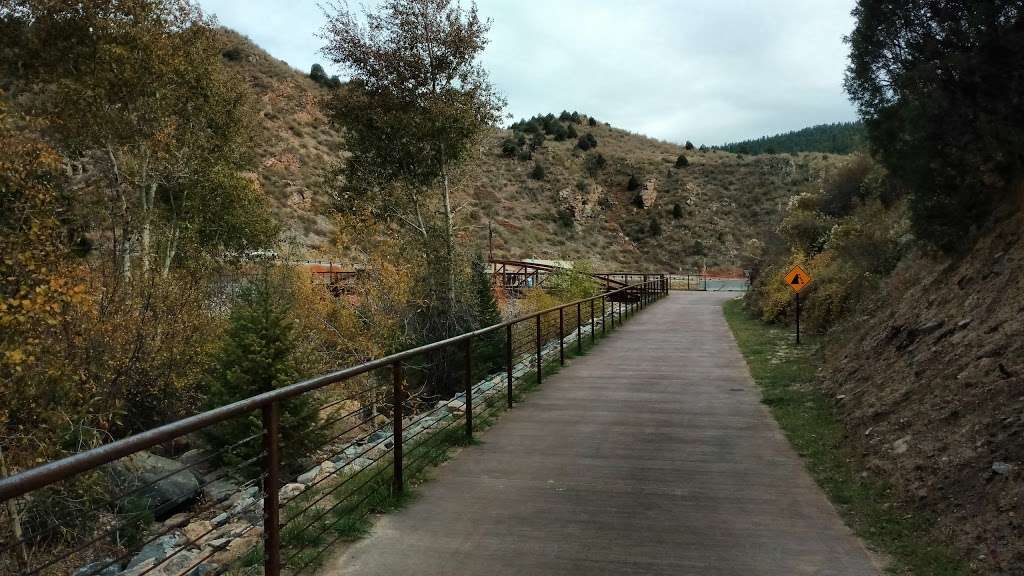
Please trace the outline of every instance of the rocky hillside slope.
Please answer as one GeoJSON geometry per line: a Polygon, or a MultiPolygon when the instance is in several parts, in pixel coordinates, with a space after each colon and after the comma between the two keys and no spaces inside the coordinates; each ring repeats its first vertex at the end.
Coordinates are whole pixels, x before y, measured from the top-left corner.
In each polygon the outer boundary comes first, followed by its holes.
{"type": "Polygon", "coordinates": [[[834,331],[823,379],[846,425],[851,446],[862,452],[870,471],[889,481],[909,506],[931,517],[940,536],[957,545],[979,574],[1024,574],[1024,385],[1024,216],[1006,216],[965,256],[950,259],[920,254],[905,258],[874,301],[863,307],[846,325],[834,331]]]}
{"type": "MultiPolygon", "coordinates": [[[[683,146],[657,141],[597,122],[593,127],[585,116],[577,131],[593,134],[598,146],[586,153],[576,147],[576,139],[557,141],[549,137],[527,160],[502,155],[502,143],[512,132],[495,129],[471,164],[459,192],[470,226],[467,241],[486,247],[489,227],[493,229],[496,256],[515,258],[591,259],[603,267],[644,268],[653,271],[684,271],[699,267],[736,269],[743,266],[759,248],[756,239],[777,223],[782,205],[803,186],[811,185],[842,157],[822,154],[802,154],[750,157],[719,151],[685,150],[683,146]],[[544,179],[530,177],[537,164],[544,169],[544,179]],[[639,190],[628,189],[631,175],[641,184],[639,190]],[[676,168],[679,155],[687,156],[688,166],[676,168]],[[596,169],[593,158],[600,154],[604,165],[596,169]]],[[[243,77],[258,97],[263,132],[257,144],[258,170],[250,175],[270,198],[285,227],[285,241],[304,257],[337,257],[350,251],[334,245],[335,230],[321,182],[324,171],[338,161],[345,141],[318,110],[317,102],[328,90],[232,31],[224,30],[224,57],[243,77]]]]}

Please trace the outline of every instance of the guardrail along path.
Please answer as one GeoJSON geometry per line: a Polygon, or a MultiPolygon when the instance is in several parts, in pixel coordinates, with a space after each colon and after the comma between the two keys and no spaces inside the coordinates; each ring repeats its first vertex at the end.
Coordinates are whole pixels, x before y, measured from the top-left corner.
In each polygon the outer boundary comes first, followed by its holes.
{"type": "Polygon", "coordinates": [[[356,575],[413,574],[419,576],[464,575],[770,575],[775,576],[812,575],[858,576],[878,574],[867,554],[816,486],[759,399],[759,395],[719,308],[726,296],[712,293],[672,294],[609,337],[607,341],[553,377],[482,436],[482,441],[437,470],[436,479],[420,487],[420,495],[406,509],[380,518],[371,535],[339,552],[320,570],[324,574],[356,575]]]}

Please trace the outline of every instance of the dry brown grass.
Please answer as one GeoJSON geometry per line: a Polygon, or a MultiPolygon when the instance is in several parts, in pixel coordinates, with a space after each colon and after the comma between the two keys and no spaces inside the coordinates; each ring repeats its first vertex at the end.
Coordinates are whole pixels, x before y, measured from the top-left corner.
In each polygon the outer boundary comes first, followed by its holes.
{"type": "MultiPolygon", "coordinates": [[[[683,147],[601,124],[594,126],[577,126],[580,135],[592,132],[599,142],[596,151],[607,159],[606,167],[591,176],[585,167],[585,154],[574,147],[575,141],[554,142],[550,137],[529,162],[500,157],[500,143],[509,133],[498,129],[488,137],[467,169],[458,191],[469,238],[486,247],[488,222],[493,221],[496,255],[515,258],[590,259],[599,268],[642,268],[652,271],[686,271],[702,266],[725,268],[742,266],[747,258],[746,247],[779,221],[781,209],[793,194],[816,180],[822,172],[835,165],[840,157],[817,154],[747,157],[719,151],[684,151],[683,147]],[[562,215],[558,191],[579,186],[602,186],[608,199],[590,220],[575,226],[562,215]],[[636,207],[625,183],[633,173],[642,181],[655,177],[659,196],[654,206],[646,210],[636,207]],[[536,161],[543,165],[547,175],[541,182],[528,177],[536,161]],[[685,152],[691,164],[682,170],[674,168],[676,157],[685,152]],[[650,235],[650,220],[657,217],[662,231],[658,236],[650,235]],[[684,217],[675,220],[671,211],[676,202],[684,208],[684,217]]],[[[316,101],[326,95],[325,89],[232,31],[225,31],[225,47],[237,47],[243,58],[227,62],[241,73],[259,97],[262,132],[255,142],[259,179],[284,224],[286,242],[304,247],[312,254],[325,252],[335,233],[331,221],[320,216],[329,210],[328,201],[320,186],[324,170],[338,162],[345,141],[318,109],[316,101]]]]}

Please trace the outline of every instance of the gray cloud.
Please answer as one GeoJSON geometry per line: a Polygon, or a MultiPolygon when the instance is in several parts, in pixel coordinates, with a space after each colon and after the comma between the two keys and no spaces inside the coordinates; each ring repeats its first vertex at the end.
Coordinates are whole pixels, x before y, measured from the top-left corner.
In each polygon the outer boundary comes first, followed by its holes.
{"type": "MultiPolygon", "coordinates": [[[[482,58],[496,85],[509,101],[508,111],[517,119],[540,113],[579,110],[619,127],[665,140],[715,144],[800,128],[814,124],[855,119],[855,111],[841,90],[847,50],[841,39],[852,27],[853,0],[645,0],[626,2],[611,0],[479,0],[481,14],[492,19],[491,44],[482,58]]],[[[216,14],[222,23],[247,35],[275,56],[304,71],[314,62],[326,63],[318,51],[323,42],[316,36],[324,20],[315,0],[199,0],[206,10],[216,14]]]]}

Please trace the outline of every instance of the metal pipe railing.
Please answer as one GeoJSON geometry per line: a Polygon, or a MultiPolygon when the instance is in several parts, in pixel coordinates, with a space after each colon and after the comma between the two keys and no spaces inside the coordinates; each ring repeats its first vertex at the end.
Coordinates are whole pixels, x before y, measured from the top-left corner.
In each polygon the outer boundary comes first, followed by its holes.
{"type": "MultiPolygon", "coordinates": [[[[567,303],[477,330],[306,380],[167,424],[117,441],[0,479],[0,501],[7,502],[117,460],[220,423],[257,413],[262,423],[262,455],[257,459],[261,464],[261,482],[263,490],[263,541],[265,574],[276,576],[281,572],[281,510],[280,491],[283,483],[281,453],[281,402],[379,370],[391,371],[390,406],[392,445],[389,449],[392,474],[390,489],[399,494],[405,489],[404,446],[405,435],[404,418],[416,414],[414,408],[407,408],[406,373],[402,366],[415,358],[444,351],[462,352],[465,437],[472,440],[474,429],[474,399],[479,380],[474,376],[474,344],[499,334],[504,336],[505,344],[501,360],[506,388],[504,405],[513,407],[517,365],[532,357],[537,385],[544,381],[545,349],[552,341],[544,338],[544,318],[557,312],[559,316],[558,331],[559,363],[565,363],[565,310],[575,311],[576,352],[582,353],[584,305],[590,307],[590,338],[593,343],[596,337],[596,305],[600,300],[601,334],[607,334],[607,324],[614,328],[635,312],[668,293],[671,281],[664,275],[644,275],[644,282],[629,285],[632,278],[626,278],[626,286],[594,296],[567,303]],[[523,356],[516,356],[514,338],[518,327],[527,327],[534,322],[534,349],[523,356]]],[[[482,391],[481,402],[489,403],[488,392],[482,391]]],[[[362,453],[376,450],[383,441],[379,441],[362,453]]],[[[335,421],[346,420],[354,414],[347,413],[335,421]]],[[[376,386],[368,389],[371,394],[382,386],[376,386]]],[[[484,365],[483,369],[490,370],[495,367],[484,365]]]]}

